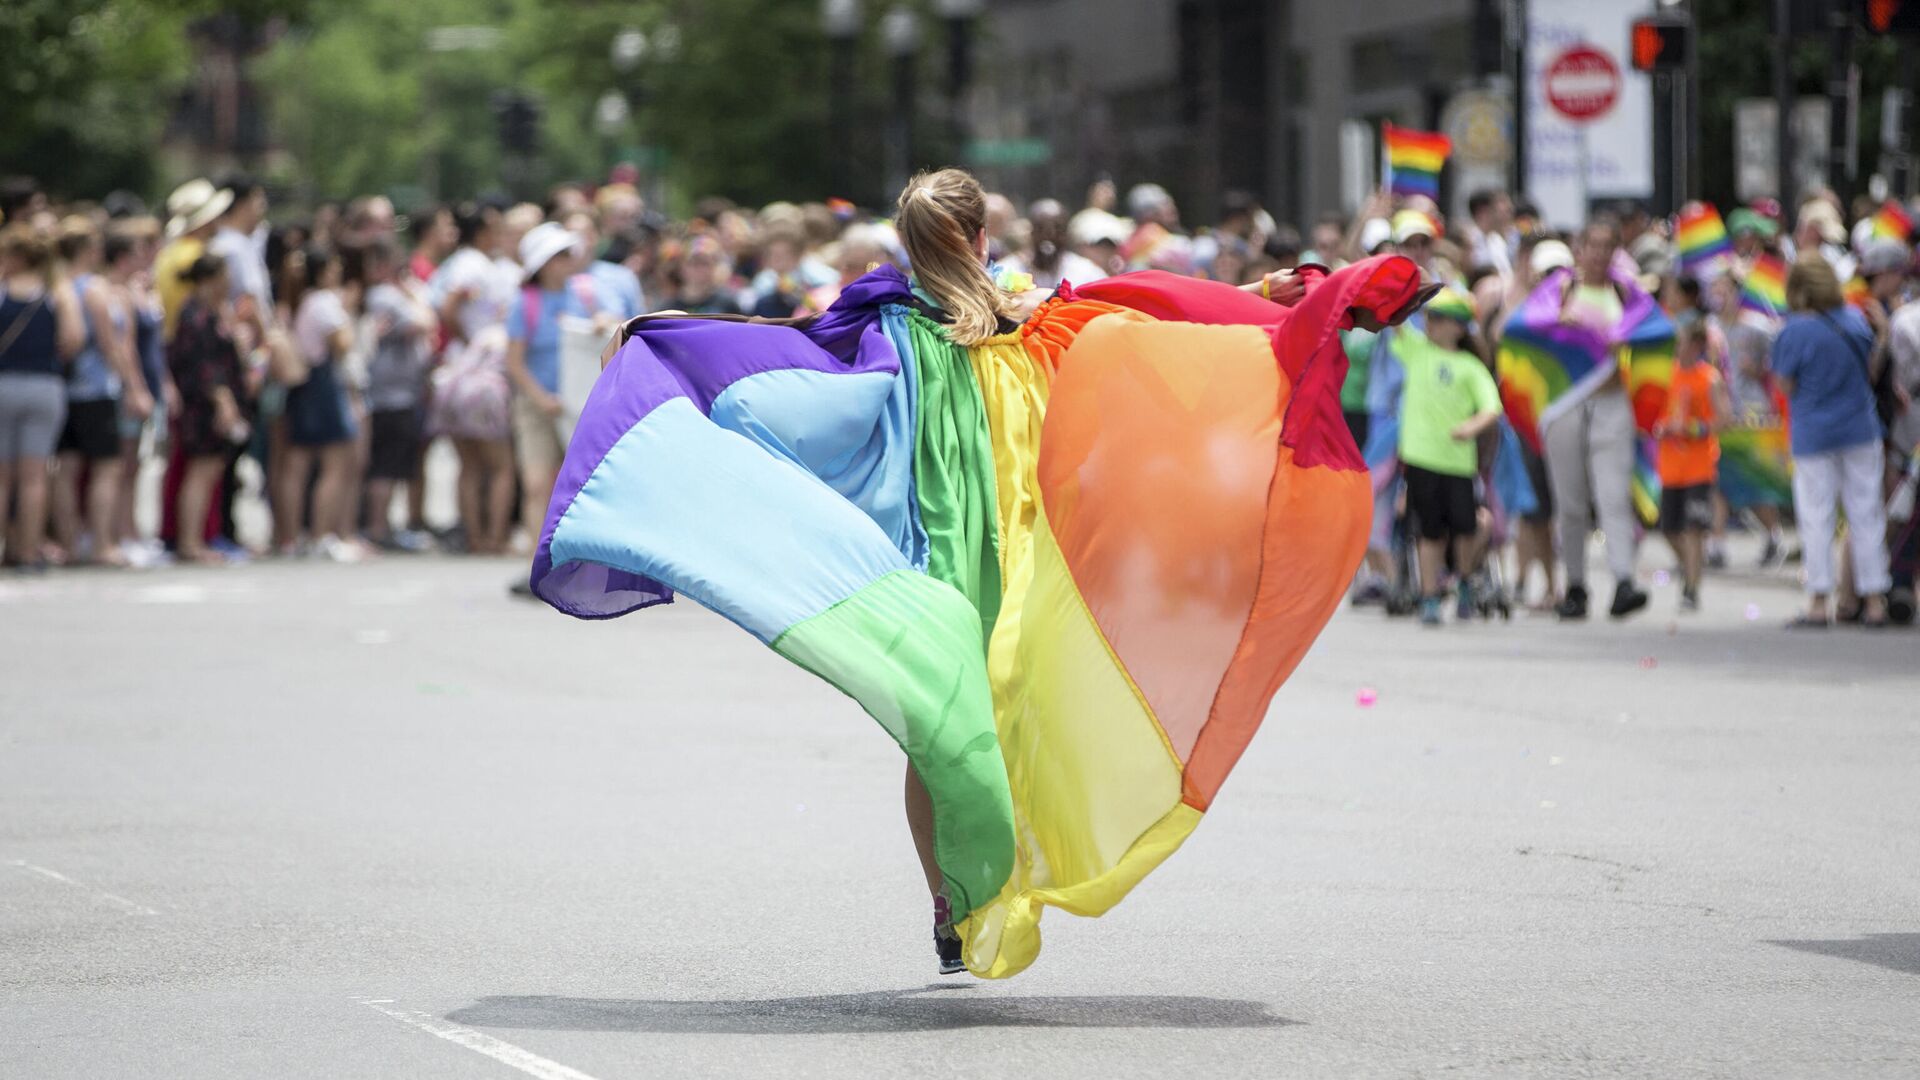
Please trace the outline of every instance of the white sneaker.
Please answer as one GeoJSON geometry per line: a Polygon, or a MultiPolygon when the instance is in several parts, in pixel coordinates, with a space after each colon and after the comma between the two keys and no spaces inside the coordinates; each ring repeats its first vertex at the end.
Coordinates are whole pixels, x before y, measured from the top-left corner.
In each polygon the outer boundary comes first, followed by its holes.
{"type": "Polygon", "coordinates": [[[335,535],[330,534],[320,538],[315,545],[315,550],[324,557],[337,563],[355,563],[361,561],[364,556],[362,549],[357,545],[343,540],[335,535]]]}

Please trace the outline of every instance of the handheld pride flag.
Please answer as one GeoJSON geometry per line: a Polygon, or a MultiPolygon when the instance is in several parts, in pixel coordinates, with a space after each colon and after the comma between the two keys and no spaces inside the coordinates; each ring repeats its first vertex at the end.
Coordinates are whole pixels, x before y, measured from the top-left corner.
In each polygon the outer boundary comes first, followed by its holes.
{"type": "Polygon", "coordinates": [[[1787,271],[1786,264],[1780,256],[1768,253],[1759,256],[1743,281],[1740,304],[1743,310],[1754,312],[1770,319],[1783,318],[1787,311],[1786,283],[1787,271]]]}
{"type": "Polygon", "coordinates": [[[1420,195],[1435,199],[1439,197],[1439,176],[1451,151],[1451,141],[1446,135],[1401,128],[1391,123],[1383,123],[1382,136],[1388,164],[1388,187],[1393,194],[1403,196],[1420,195]]]}
{"type": "Polygon", "coordinates": [[[1872,227],[1871,232],[1873,239],[1890,239],[1904,243],[1909,241],[1912,233],[1912,222],[1910,217],[1897,201],[1888,199],[1871,219],[1872,227]]]}
{"type": "Polygon", "coordinates": [[[1549,274],[1508,322],[1498,351],[1496,373],[1503,404],[1516,433],[1533,449],[1541,449],[1541,432],[1557,418],[1618,376],[1631,396],[1637,427],[1646,432],[1664,411],[1674,360],[1674,328],[1652,297],[1623,275],[1613,279],[1625,303],[1621,321],[1609,333],[1561,320],[1561,310],[1574,274],[1564,267],[1549,274]]]}
{"type": "Polygon", "coordinates": [[[1711,203],[1691,202],[1681,209],[1676,222],[1676,239],[1680,265],[1683,273],[1701,279],[1716,277],[1723,271],[1732,255],[1732,247],[1722,216],[1711,203]]]}

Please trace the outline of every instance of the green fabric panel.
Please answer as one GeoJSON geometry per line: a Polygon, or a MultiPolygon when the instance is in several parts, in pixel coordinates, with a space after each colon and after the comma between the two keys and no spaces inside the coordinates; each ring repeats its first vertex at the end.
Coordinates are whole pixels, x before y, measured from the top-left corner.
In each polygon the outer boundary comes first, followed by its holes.
{"type": "Polygon", "coordinates": [[[796,624],[772,643],[777,652],[853,697],[899,743],[930,793],[935,823],[935,849],[956,923],[998,895],[1011,873],[1014,857],[1013,813],[1006,771],[998,740],[978,625],[973,607],[949,585],[921,573],[905,570],[889,573],[823,613],[796,624]]]}
{"type": "Polygon", "coordinates": [[[921,519],[929,540],[928,574],[957,588],[979,612],[982,647],[990,637],[1000,607],[1001,584],[999,571],[995,475],[990,434],[978,387],[966,349],[949,342],[942,325],[915,311],[907,319],[918,383],[916,446],[913,470],[921,519]]]}

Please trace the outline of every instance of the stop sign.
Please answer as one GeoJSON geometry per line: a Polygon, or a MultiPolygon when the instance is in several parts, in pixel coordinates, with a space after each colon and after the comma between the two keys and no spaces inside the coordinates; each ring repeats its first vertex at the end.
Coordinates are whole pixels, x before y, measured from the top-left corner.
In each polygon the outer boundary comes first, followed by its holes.
{"type": "Polygon", "coordinates": [[[1618,66],[1608,54],[1589,45],[1581,44],[1569,48],[1558,55],[1547,68],[1544,81],[1547,101],[1564,119],[1577,123],[1590,122],[1603,116],[1615,106],[1621,90],[1622,77],[1618,66]]]}

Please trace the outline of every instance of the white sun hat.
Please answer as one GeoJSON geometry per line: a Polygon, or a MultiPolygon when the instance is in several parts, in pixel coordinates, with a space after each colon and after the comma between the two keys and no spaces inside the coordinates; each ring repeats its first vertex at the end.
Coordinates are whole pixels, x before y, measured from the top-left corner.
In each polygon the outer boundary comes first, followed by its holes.
{"type": "Polygon", "coordinates": [[[553,258],[562,253],[579,249],[582,245],[577,235],[556,222],[547,222],[530,229],[521,240],[518,249],[519,261],[523,269],[523,281],[531,282],[542,268],[553,258]]]}

